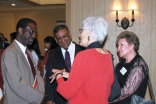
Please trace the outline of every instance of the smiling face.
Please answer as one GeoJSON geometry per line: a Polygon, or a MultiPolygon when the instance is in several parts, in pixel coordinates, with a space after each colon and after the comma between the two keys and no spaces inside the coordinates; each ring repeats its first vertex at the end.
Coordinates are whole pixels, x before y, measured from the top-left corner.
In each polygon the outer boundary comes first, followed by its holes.
{"type": "Polygon", "coordinates": [[[65,29],[60,29],[55,35],[55,39],[57,43],[58,43],[60,47],[64,48],[68,48],[69,44],[70,46],[71,40],[71,36],[69,32],[65,29]]]}
{"type": "Polygon", "coordinates": [[[117,44],[117,51],[119,56],[123,58],[127,58],[131,52],[133,50],[134,46],[133,44],[129,44],[126,40],[127,39],[123,38],[119,40],[117,44]]]}

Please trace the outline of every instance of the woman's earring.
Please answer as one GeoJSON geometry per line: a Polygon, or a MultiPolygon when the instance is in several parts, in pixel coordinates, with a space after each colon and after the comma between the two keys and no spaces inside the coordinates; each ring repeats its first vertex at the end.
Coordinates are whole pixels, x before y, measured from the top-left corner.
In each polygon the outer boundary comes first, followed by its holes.
{"type": "Polygon", "coordinates": [[[88,41],[90,41],[90,37],[88,35],[88,41]]]}

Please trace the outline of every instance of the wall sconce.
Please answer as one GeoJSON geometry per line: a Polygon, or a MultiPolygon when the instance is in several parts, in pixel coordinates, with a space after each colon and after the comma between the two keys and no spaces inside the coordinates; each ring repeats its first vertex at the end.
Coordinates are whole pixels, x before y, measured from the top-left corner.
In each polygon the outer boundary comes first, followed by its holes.
{"type": "Polygon", "coordinates": [[[120,28],[121,27],[126,30],[127,28],[132,26],[133,25],[135,20],[134,17],[134,10],[137,9],[136,2],[136,0],[129,0],[128,7],[129,10],[132,10],[132,19],[131,20],[132,24],[130,25],[129,26],[130,23],[128,18],[126,17],[124,17],[121,21],[121,25],[118,24],[119,22],[118,15],[118,11],[121,10],[121,4],[120,0],[116,0],[114,3],[114,5],[117,5],[118,3],[118,6],[114,6],[114,10],[116,11],[116,20],[115,20],[117,24],[120,28]]]}
{"type": "Polygon", "coordinates": [[[129,19],[126,17],[124,17],[121,21],[121,26],[117,23],[119,22],[118,15],[118,10],[116,10],[116,21],[118,26],[121,27],[126,30],[127,28],[132,26],[134,22],[135,21],[134,16],[134,10],[132,10],[132,20],[131,18],[132,23],[130,26],[129,23],[129,19]]]}

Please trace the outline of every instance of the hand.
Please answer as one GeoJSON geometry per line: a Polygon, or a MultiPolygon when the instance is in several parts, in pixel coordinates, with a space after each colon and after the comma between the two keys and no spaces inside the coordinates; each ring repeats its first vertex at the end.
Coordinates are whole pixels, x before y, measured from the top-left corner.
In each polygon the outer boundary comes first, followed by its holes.
{"type": "Polygon", "coordinates": [[[54,80],[57,77],[57,80],[59,77],[62,77],[62,73],[64,70],[53,69],[52,71],[53,72],[53,75],[51,77],[49,77],[51,80],[50,83],[52,83],[54,80]],[[57,75],[57,76],[56,75],[57,75]]]}
{"type": "Polygon", "coordinates": [[[70,73],[65,71],[65,69],[62,70],[54,69],[51,71],[54,73],[58,71],[61,73],[62,73],[62,77],[67,78],[68,78],[70,73]]]}
{"type": "Polygon", "coordinates": [[[67,78],[68,78],[70,73],[65,71],[62,72],[62,77],[67,78]]]}

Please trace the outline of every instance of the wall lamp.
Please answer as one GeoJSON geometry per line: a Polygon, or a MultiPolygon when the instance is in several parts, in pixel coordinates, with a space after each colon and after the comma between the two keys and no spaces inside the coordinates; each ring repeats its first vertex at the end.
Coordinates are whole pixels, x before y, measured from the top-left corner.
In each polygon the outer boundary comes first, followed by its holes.
{"type": "Polygon", "coordinates": [[[116,21],[118,26],[121,27],[126,30],[127,28],[132,26],[135,20],[134,17],[134,10],[132,10],[132,19],[131,20],[132,24],[130,26],[129,24],[129,19],[126,17],[124,17],[121,21],[121,26],[117,23],[119,23],[118,14],[118,10],[116,10],[116,20],[114,21],[116,21]]]}
{"type": "Polygon", "coordinates": [[[129,0],[128,7],[129,10],[132,10],[132,19],[131,20],[132,24],[130,26],[130,22],[128,18],[126,17],[124,17],[121,21],[121,25],[119,25],[118,12],[120,9],[121,11],[121,4],[120,0],[115,0],[114,5],[114,9],[116,12],[116,20],[115,20],[117,24],[117,26],[121,27],[126,30],[127,28],[133,26],[135,20],[134,17],[134,10],[137,9],[136,3],[137,5],[136,0],[129,0]]]}

